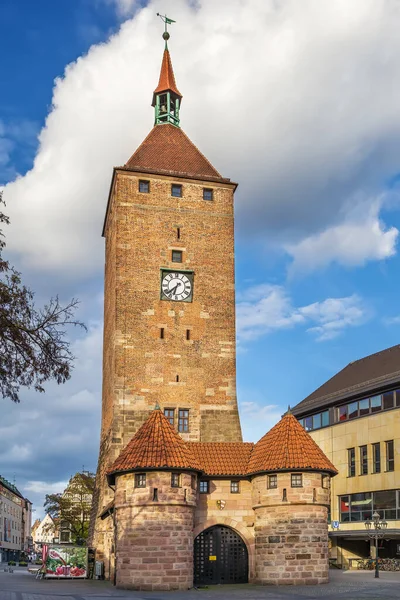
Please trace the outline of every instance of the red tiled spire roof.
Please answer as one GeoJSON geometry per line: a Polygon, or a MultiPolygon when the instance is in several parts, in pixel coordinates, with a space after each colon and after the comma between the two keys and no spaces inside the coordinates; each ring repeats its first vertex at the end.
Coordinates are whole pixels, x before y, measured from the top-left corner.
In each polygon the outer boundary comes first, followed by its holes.
{"type": "Polygon", "coordinates": [[[162,413],[160,409],[155,409],[126,446],[108,471],[109,475],[117,472],[144,469],[152,469],[175,468],[202,471],[201,467],[188,446],[173,428],[168,420],[162,413]]]}
{"type": "Polygon", "coordinates": [[[129,169],[184,177],[186,176],[209,180],[224,181],[230,181],[222,178],[220,174],[211,164],[181,129],[170,124],[162,124],[154,127],[126,164],[125,168],[129,169]]]}
{"type": "Polygon", "coordinates": [[[337,470],[325,455],[316,443],[289,411],[267,434],[260,439],[254,447],[248,466],[248,475],[259,472],[287,470],[293,469],[326,471],[337,475],[337,470]]]}
{"type": "Polygon", "coordinates": [[[204,472],[208,475],[246,475],[249,461],[254,444],[247,442],[191,442],[187,444],[193,454],[199,462],[204,472]]]}
{"type": "Polygon", "coordinates": [[[171,91],[181,98],[183,97],[177,88],[174,75],[170,54],[167,48],[164,51],[161,68],[159,82],[154,92],[153,97],[153,101],[152,105],[155,106],[155,95],[159,93],[167,91],[171,91]]]}

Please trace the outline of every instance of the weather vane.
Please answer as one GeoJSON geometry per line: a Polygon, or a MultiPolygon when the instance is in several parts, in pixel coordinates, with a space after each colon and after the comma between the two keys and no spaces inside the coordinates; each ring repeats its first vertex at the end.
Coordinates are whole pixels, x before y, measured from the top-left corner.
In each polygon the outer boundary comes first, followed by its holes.
{"type": "Polygon", "coordinates": [[[161,18],[165,25],[165,29],[162,37],[165,41],[166,48],[167,46],[167,42],[170,37],[170,35],[167,29],[167,25],[177,22],[169,18],[165,15],[161,15],[160,13],[157,13],[157,17],[158,16],[161,18]]]}

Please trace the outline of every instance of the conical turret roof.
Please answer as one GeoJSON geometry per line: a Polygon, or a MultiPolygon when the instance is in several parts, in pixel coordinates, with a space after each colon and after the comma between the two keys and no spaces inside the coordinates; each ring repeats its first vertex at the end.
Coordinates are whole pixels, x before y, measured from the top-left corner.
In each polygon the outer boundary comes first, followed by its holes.
{"type": "Polygon", "coordinates": [[[164,51],[161,68],[159,82],[153,94],[153,101],[152,105],[155,106],[155,95],[159,93],[167,91],[171,91],[181,98],[183,97],[177,88],[170,55],[168,48],[167,47],[164,51]]]}
{"type": "Polygon", "coordinates": [[[309,470],[329,472],[337,475],[337,470],[312,438],[293,415],[288,411],[274,427],[256,443],[250,458],[248,466],[248,474],[286,470],[309,470]]]}
{"type": "Polygon", "coordinates": [[[200,464],[184,441],[174,429],[168,420],[159,409],[155,409],[126,446],[108,471],[109,477],[118,472],[123,472],[147,469],[184,469],[202,471],[200,464]]]}

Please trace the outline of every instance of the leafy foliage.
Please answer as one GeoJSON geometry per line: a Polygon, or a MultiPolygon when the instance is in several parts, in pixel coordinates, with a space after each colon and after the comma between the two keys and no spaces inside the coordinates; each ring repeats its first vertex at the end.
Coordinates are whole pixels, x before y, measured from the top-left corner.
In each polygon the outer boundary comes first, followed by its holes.
{"type": "Polygon", "coordinates": [[[60,494],[52,494],[46,495],[44,506],[47,513],[51,516],[53,520],[59,523],[60,536],[62,542],[63,534],[68,533],[69,541],[75,544],[82,544],[87,540],[95,479],[95,474],[88,472],[81,472],[73,476],[64,492],[60,494]]]}
{"type": "MultiPolygon", "coordinates": [[[[73,317],[79,301],[73,298],[65,307],[60,302],[58,296],[54,297],[43,308],[36,308],[34,300],[34,293],[22,283],[21,274],[4,259],[5,237],[0,228],[0,393],[15,402],[19,402],[19,387],[31,387],[40,392],[44,391],[43,384],[47,381],[53,379],[60,385],[70,378],[74,359],[66,333],[66,328],[71,325],[85,328],[83,323],[73,317]]],[[[9,218],[0,210],[0,224],[9,224],[9,218]]],[[[0,204],[2,199],[0,194],[0,204]]]]}

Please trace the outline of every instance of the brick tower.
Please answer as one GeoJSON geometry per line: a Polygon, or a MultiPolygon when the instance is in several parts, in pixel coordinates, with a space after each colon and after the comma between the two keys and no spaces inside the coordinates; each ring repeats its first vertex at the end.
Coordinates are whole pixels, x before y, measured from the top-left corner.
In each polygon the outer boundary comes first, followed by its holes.
{"type": "Polygon", "coordinates": [[[336,469],[292,414],[288,412],[255,446],[249,462],[248,473],[252,475],[253,499],[253,506],[255,513],[255,574],[254,583],[284,585],[316,584],[327,583],[329,578],[327,513],[330,501],[330,477],[338,473],[336,469]]]}
{"type": "Polygon", "coordinates": [[[234,227],[233,198],[236,184],[221,176],[180,128],[181,95],[176,84],[167,43],[168,34],[164,34],[166,41],[159,81],[153,95],[155,122],[153,129],[125,165],[114,169],[103,230],[106,244],[102,419],[100,450],[90,540],[98,548],[99,556],[113,554],[114,544],[110,526],[99,520],[112,496],[106,482],[106,471],[158,403],[173,427],[187,441],[242,441],[236,397],[234,258],[234,227]]]}

